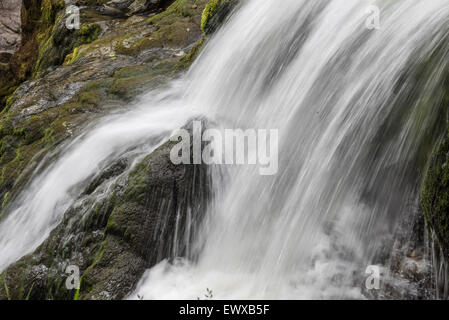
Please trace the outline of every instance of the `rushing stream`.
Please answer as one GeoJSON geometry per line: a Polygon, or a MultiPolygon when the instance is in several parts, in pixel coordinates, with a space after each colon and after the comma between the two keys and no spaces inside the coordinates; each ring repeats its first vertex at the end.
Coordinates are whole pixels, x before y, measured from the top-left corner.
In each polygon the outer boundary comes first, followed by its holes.
{"type": "Polygon", "coordinates": [[[379,31],[366,28],[367,9],[374,2],[361,0],[246,0],[234,13],[226,24],[215,34],[189,72],[165,91],[144,96],[133,111],[113,116],[90,130],[63,149],[57,161],[34,177],[33,183],[15,202],[8,216],[0,225],[0,270],[37,247],[62,218],[64,211],[80,194],[79,184],[132,147],[138,147],[147,153],[195,115],[204,116],[223,128],[256,128],[279,129],[279,172],[272,176],[261,176],[255,166],[233,166],[224,168],[227,172],[226,185],[222,185],[192,248],[197,260],[164,261],[146,272],[131,298],[197,298],[210,288],[215,298],[363,298],[362,289],[367,266],[378,264],[379,252],[393,235],[399,219],[405,215],[418,197],[421,170],[445,120],[433,102],[440,100],[447,62],[447,43],[449,4],[447,0],[421,0],[377,1],[381,15],[379,31]],[[153,136],[156,142],[148,144],[153,136]]]}

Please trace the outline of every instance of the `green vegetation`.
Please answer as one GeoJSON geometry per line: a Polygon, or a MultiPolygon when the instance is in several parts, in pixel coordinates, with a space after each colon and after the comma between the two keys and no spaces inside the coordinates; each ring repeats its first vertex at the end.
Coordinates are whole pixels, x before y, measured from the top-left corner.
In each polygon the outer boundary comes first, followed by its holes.
{"type": "Polygon", "coordinates": [[[46,71],[48,67],[60,65],[66,60],[68,65],[74,62],[79,58],[78,53],[79,46],[90,43],[96,40],[101,30],[98,24],[92,23],[86,23],[82,25],[79,30],[73,31],[67,29],[64,24],[63,15],[61,14],[57,18],[49,36],[45,41],[42,40],[39,49],[39,53],[36,65],[36,77],[40,77],[46,71]],[[73,50],[72,54],[67,54],[72,51],[73,50]]]}
{"type": "Polygon", "coordinates": [[[206,34],[213,33],[217,28],[224,21],[227,16],[238,2],[240,0],[211,0],[206,6],[202,14],[201,27],[202,31],[206,34]]]}
{"type": "MultiPolygon", "coordinates": [[[[98,13],[78,30],[69,30],[64,27],[62,10],[64,3],[59,0],[45,0],[38,4],[43,9],[32,16],[38,27],[32,27],[31,41],[24,52],[32,52],[32,56],[23,55],[20,81],[34,77],[38,81],[8,88],[0,118],[0,194],[3,211],[28,182],[33,171],[43,158],[60,143],[79,133],[84,125],[105,114],[110,108],[122,105],[144,91],[165,84],[179,72],[187,69],[198,55],[206,42],[200,28],[202,13],[208,0],[176,0],[164,11],[147,20],[140,17],[125,19],[106,18],[98,13]],[[101,19],[115,20],[109,29],[101,30],[101,19]],[[178,58],[187,48],[191,48],[188,54],[178,58]],[[152,49],[155,54],[146,55],[152,49]]],[[[172,197],[181,197],[189,191],[183,189],[182,179],[188,170],[172,168],[166,156],[168,146],[164,145],[134,168],[122,190],[103,199],[87,200],[84,209],[75,207],[67,211],[62,222],[36,251],[13,264],[0,277],[0,299],[100,299],[121,298],[130,291],[147,266],[149,261],[156,262],[157,256],[150,256],[143,242],[155,247],[160,245],[151,239],[146,239],[149,233],[143,226],[153,232],[154,224],[144,222],[155,218],[163,204],[157,202],[148,207],[148,195],[159,190],[163,203],[171,203],[172,197]],[[71,257],[75,252],[83,256],[82,279],[79,290],[67,291],[64,285],[65,275],[60,263],[71,257]],[[62,237],[75,231],[81,241],[67,243],[62,237]],[[105,290],[112,295],[104,295],[105,290]]],[[[127,169],[127,164],[121,165],[96,177],[83,193],[92,195],[105,180],[119,175],[127,169]]],[[[172,224],[174,208],[166,208],[172,224]]]]}
{"type": "Polygon", "coordinates": [[[446,257],[449,257],[449,138],[446,137],[439,148],[437,149],[432,158],[422,190],[422,206],[428,227],[433,231],[446,257]]]}
{"type": "Polygon", "coordinates": [[[176,66],[176,70],[184,70],[188,69],[200,53],[204,46],[206,42],[206,38],[201,38],[198,42],[194,44],[194,45],[187,55],[181,58],[178,62],[176,66]]]}

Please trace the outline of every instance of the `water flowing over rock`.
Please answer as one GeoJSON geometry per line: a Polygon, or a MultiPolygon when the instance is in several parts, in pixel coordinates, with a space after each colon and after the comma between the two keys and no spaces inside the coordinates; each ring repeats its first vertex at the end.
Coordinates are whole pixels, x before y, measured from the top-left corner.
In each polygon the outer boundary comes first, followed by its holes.
{"type": "Polygon", "coordinates": [[[99,174],[85,190],[82,197],[66,212],[62,223],[52,231],[47,240],[32,254],[22,258],[4,273],[3,280],[8,288],[8,294],[3,286],[0,290],[0,299],[22,299],[26,296],[32,299],[72,299],[75,292],[67,290],[65,283],[67,265],[78,265],[82,274],[81,292],[80,299],[122,299],[132,290],[146,269],[163,260],[189,256],[189,251],[185,239],[191,238],[200,224],[210,198],[210,177],[206,166],[176,166],[171,163],[169,156],[171,144],[167,143],[161,146],[139,162],[128,175],[123,175],[129,165],[128,160],[122,160],[112,165],[99,174]]]}
{"type": "MultiPolygon", "coordinates": [[[[375,30],[366,27],[368,1],[352,0],[271,0],[22,0],[20,26],[0,30],[7,33],[0,45],[0,146],[0,299],[196,299],[207,289],[217,298],[268,299],[427,299],[448,297],[449,236],[448,232],[447,105],[449,98],[449,33],[447,0],[378,2],[382,24],[375,30]],[[256,166],[188,164],[174,165],[169,156],[175,142],[170,140],[179,128],[190,128],[193,119],[201,119],[207,128],[278,129],[279,172],[272,176],[260,176],[256,166]],[[80,6],[80,29],[66,28],[68,4],[80,6]],[[370,267],[381,270],[381,288],[373,291],[364,284],[370,267]],[[70,291],[66,286],[68,265],[80,268],[80,286],[70,291]]],[[[13,0],[1,2],[5,8],[12,8],[13,0]]],[[[201,145],[216,146],[217,140],[201,145]]]]}
{"type": "MultiPolygon", "coordinates": [[[[85,7],[81,11],[81,29],[73,31],[65,28],[64,20],[67,16],[63,10],[55,12],[46,38],[40,41],[33,79],[23,82],[9,97],[3,114],[1,131],[2,147],[2,169],[1,190],[3,201],[0,219],[12,218],[16,199],[24,197],[24,186],[50,167],[62,150],[72,145],[71,140],[106,113],[123,112],[125,105],[147,90],[166,86],[168,82],[192,63],[206,39],[200,29],[202,11],[207,1],[178,1],[158,1],[158,10],[166,10],[159,14],[150,13],[157,9],[149,6],[150,20],[144,16],[136,15],[113,17],[106,15],[101,7],[85,7]]],[[[193,237],[194,232],[199,226],[211,196],[209,169],[204,166],[174,166],[169,159],[170,144],[164,144],[160,132],[155,132],[140,130],[147,149],[131,149],[125,143],[122,147],[122,159],[103,166],[97,174],[91,170],[86,177],[88,182],[63,210],[65,218],[53,226],[40,225],[45,229],[36,229],[36,234],[45,241],[38,247],[28,242],[22,249],[29,253],[4,271],[1,277],[0,299],[71,299],[75,296],[85,299],[112,299],[123,298],[132,291],[145,269],[165,259],[173,259],[181,256],[192,257],[186,238],[193,237]],[[67,290],[65,283],[67,265],[77,264],[82,274],[82,286],[79,292],[67,290]]],[[[153,120],[158,128],[159,118],[139,119],[142,127],[153,120]]],[[[52,182],[42,196],[49,197],[52,182]]],[[[116,128],[125,127],[124,123],[117,123],[116,128]]],[[[1,269],[16,259],[12,258],[1,269]]],[[[178,124],[185,125],[187,118],[178,124]]]]}

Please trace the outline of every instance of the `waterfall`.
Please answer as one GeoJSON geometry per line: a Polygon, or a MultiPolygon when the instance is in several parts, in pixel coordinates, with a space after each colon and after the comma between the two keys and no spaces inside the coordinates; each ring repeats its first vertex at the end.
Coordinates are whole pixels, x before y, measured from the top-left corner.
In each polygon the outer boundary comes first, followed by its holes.
{"type": "Polygon", "coordinates": [[[212,210],[199,241],[206,241],[197,262],[180,261],[172,264],[164,262],[148,271],[134,294],[146,298],[201,298],[208,287],[218,298],[360,298],[367,266],[378,264],[379,251],[389,241],[397,223],[419,196],[419,168],[423,168],[423,154],[428,154],[442,129],[439,101],[447,58],[447,47],[443,47],[448,25],[449,4],[445,1],[426,3],[419,1],[297,1],[253,1],[246,2],[208,45],[186,79],[189,105],[203,106],[205,114],[227,128],[279,128],[279,173],[272,177],[259,176],[255,167],[247,166],[229,168],[230,182],[212,210]],[[368,30],[365,25],[368,7],[375,4],[381,9],[380,30],[368,30]]]}
{"type": "Polygon", "coordinates": [[[78,186],[98,170],[131,148],[138,148],[142,154],[151,150],[194,116],[206,117],[221,128],[258,128],[279,130],[279,172],[272,176],[260,176],[256,166],[225,166],[227,177],[207,215],[195,244],[197,260],[164,261],[147,271],[130,298],[198,298],[210,287],[215,298],[363,298],[362,289],[367,266],[379,264],[380,251],[390,242],[399,219],[406,214],[419,195],[419,185],[426,158],[445,126],[442,101],[449,69],[447,45],[449,6],[447,0],[422,1],[308,0],[246,0],[232,15],[227,23],[214,35],[188,73],[165,92],[150,93],[139,101],[135,109],[106,119],[62,149],[58,160],[42,172],[37,172],[27,190],[14,202],[8,215],[0,225],[0,270],[37,247],[61,220],[65,209],[72,203],[80,191],[78,186]],[[373,5],[380,8],[380,30],[366,28],[367,8],[373,5]]]}
{"type": "Polygon", "coordinates": [[[116,159],[127,153],[132,152],[138,155],[150,152],[171,135],[172,131],[182,126],[194,113],[170,102],[165,101],[166,95],[162,94],[154,97],[148,97],[134,110],[126,113],[108,117],[85,134],[77,138],[59,151],[63,155],[56,161],[44,170],[37,168],[30,186],[14,201],[7,216],[0,224],[0,271],[21,257],[33,251],[47,238],[53,228],[59,224],[67,208],[71,206],[81,193],[89,178],[109,165],[116,159]]]}

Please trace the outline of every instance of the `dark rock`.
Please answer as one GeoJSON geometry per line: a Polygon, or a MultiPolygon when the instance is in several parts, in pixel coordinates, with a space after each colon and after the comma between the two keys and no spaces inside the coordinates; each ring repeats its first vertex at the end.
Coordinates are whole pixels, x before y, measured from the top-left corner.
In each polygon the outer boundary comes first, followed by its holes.
{"type": "MultiPolygon", "coordinates": [[[[163,13],[152,15],[151,22],[142,16],[134,15],[126,19],[102,15],[101,9],[107,1],[70,1],[88,6],[81,11],[82,22],[86,29],[77,31],[65,29],[63,25],[63,14],[58,0],[23,0],[22,17],[22,45],[15,54],[0,55],[0,67],[6,71],[9,87],[0,87],[5,90],[5,108],[0,117],[0,196],[3,200],[0,219],[8,214],[8,206],[27,184],[32,172],[48,152],[56,149],[58,144],[80,133],[86,125],[114,109],[122,108],[138,94],[166,83],[175,76],[178,62],[202,36],[200,25],[202,11],[208,0],[181,0],[160,2],[163,13]]],[[[124,158],[109,164],[96,176],[85,182],[84,192],[80,191],[80,197],[73,206],[65,212],[63,220],[40,247],[7,268],[0,277],[0,299],[74,299],[76,290],[65,289],[66,269],[67,265],[78,265],[82,275],[81,287],[76,296],[84,299],[120,299],[130,292],[145,270],[162,259],[188,255],[188,241],[175,241],[175,234],[180,235],[195,227],[187,226],[187,214],[193,214],[192,223],[201,221],[209,191],[207,168],[200,166],[174,166],[168,159],[169,144],[165,144],[144,159],[130,172],[128,167],[131,162],[124,158]]],[[[42,163],[42,168],[52,161],[42,163]]]]}
{"type": "Polygon", "coordinates": [[[142,160],[131,172],[121,174],[115,185],[113,195],[102,196],[99,187],[106,178],[122,172],[127,162],[118,162],[109,167],[101,174],[87,188],[84,194],[91,192],[91,196],[83,196],[82,204],[69,209],[65,215],[63,221],[37,250],[11,266],[0,276],[5,285],[0,285],[0,299],[14,298],[22,300],[24,291],[28,297],[39,299],[72,299],[75,292],[65,289],[65,269],[67,265],[79,265],[82,277],[81,287],[79,294],[81,299],[121,299],[131,292],[146,269],[167,258],[188,257],[188,248],[202,219],[211,196],[210,179],[207,165],[173,165],[169,155],[173,142],[167,142],[142,160]],[[18,277],[23,277],[24,281],[17,285],[18,277]]]}

